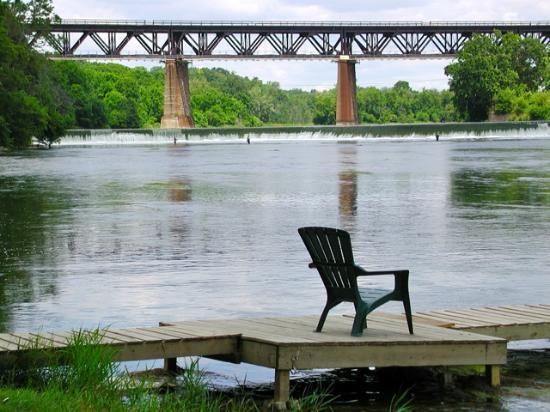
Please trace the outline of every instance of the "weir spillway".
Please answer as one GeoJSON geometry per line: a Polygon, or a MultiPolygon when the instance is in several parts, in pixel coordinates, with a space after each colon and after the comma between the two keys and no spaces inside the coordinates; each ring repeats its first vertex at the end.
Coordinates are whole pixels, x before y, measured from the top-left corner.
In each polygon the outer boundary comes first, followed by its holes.
{"type": "Polygon", "coordinates": [[[184,128],[162,129],[106,129],[88,130],[80,129],[70,130],[53,146],[100,146],[133,145],[203,144],[214,143],[246,143],[247,138],[253,142],[327,140],[374,141],[410,141],[417,140],[433,141],[437,133],[440,140],[497,139],[525,139],[550,138],[550,128],[548,122],[504,122],[502,123],[451,123],[397,124],[348,126],[313,126],[238,128],[184,128]]]}

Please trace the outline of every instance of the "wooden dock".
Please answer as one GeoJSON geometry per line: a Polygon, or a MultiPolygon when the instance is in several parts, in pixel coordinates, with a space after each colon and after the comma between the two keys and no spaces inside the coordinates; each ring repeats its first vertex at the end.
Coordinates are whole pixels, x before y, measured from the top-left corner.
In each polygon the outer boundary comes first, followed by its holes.
{"type": "Polygon", "coordinates": [[[550,305],[541,304],[537,305],[513,305],[490,308],[480,308],[449,310],[442,310],[414,313],[414,322],[421,322],[453,329],[503,338],[507,340],[525,340],[550,338],[550,305]]]}
{"type": "MultiPolygon", "coordinates": [[[[116,350],[116,360],[120,361],[154,359],[165,359],[166,369],[175,369],[177,357],[196,356],[209,356],[234,362],[245,362],[275,369],[275,402],[285,402],[289,396],[289,375],[291,370],[323,368],[352,368],[361,367],[485,365],[491,385],[499,385],[499,369],[506,361],[506,339],[550,338],[550,305],[516,305],[507,307],[458,310],[447,310],[415,313],[415,334],[409,335],[403,315],[375,312],[368,316],[369,324],[362,337],[350,337],[352,322],[351,317],[338,315],[329,316],[321,333],[313,332],[319,316],[255,318],[243,319],[162,322],[158,327],[106,329],[100,343],[116,350]]],[[[75,332],[0,333],[0,357],[17,357],[38,346],[57,350],[66,346],[75,332]]]]}
{"type": "Polygon", "coordinates": [[[323,368],[343,368],[405,366],[486,365],[495,385],[498,384],[499,366],[506,363],[506,340],[424,324],[415,325],[415,334],[410,336],[405,322],[399,319],[370,316],[368,329],[361,338],[350,336],[353,319],[340,315],[328,316],[322,333],[314,332],[319,316],[310,316],[290,318],[272,318],[171,322],[163,323],[164,327],[174,327],[189,333],[200,330],[205,333],[215,333],[230,334],[240,332],[240,361],[275,369],[275,402],[285,402],[289,396],[289,372],[293,370],[323,368]]]}

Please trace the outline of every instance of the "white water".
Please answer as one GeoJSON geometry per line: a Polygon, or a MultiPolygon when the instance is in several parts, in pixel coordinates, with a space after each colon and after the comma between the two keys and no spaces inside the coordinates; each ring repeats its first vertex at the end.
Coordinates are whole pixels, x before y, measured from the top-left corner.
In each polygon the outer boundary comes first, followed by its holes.
{"type": "MultiPolygon", "coordinates": [[[[129,145],[163,145],[174,144],[174,136],[177,143],[195,144],[222,143],[246,143],[247,137],[252,142],[295,141],[324,141],[347,140],[388,141],[432,141],[436,138],[433,134],[427,135],[414,132],[407,136],[390,135],[381,137],[368,136],[368,129],[364,130],[365,135],[351,134],[336,134],[330,131],[310,131],[297,128],[297,132],[258,132],[258,128],[248,133],[239,128],[240,133],[220,133],[213,129],[212,133],[206,135],[198,134],[182,135],[179,129],[169,130],[153,129],[152,134],[144,134],[131,131],[92,130],[90,135],[83,134],[63,137],[55,146],[92,146],[129,145]]],[[[537,128],[522,128],[503,130],[496,129],[487,131],[456,131],[442,132],[438,138],[443,141],[450,140],[508,139],[537,139],[550,137],[550,129],[547,123],[540,123],[537,128]]]]}

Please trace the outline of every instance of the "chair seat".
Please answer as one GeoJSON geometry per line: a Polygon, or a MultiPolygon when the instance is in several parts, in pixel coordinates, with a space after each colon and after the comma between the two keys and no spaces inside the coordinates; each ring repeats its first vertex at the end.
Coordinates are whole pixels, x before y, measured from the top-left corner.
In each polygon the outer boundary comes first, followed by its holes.
{"type": "Polygon", "coordinates": [[[361,298],[367,305],[371,306],[375,302],[384,297],[394,292],[392,291],[394,290],[384,289],[361,288],[358,288],[361,298]]]}

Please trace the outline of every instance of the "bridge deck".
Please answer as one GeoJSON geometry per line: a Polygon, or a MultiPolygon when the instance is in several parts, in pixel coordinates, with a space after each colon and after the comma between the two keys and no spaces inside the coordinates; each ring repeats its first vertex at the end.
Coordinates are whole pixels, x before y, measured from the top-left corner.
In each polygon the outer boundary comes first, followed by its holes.
{"type": "Polygon", "coordinates": [[[44,36],[56,57],[73,58],[129,58],[128,50],[137,47],[140,55],[159,59],[190,58],[200,55],[204,58],[235,58],[244,59],[267,58],[337,58],[341,55],[376,58],[391,56],[395,58],[430,55],[455,56],[472,34],[491,35],[496,31],[517,33],[522,36],[539,38],[544,44],[550,43],[549,22],[335,22],[197,22],[78,20],[64,20],[50,24],[44,30],[40,29],[35,35],[44,36]],[[93,46],[92,55],[83,52],[93,46]]]}

